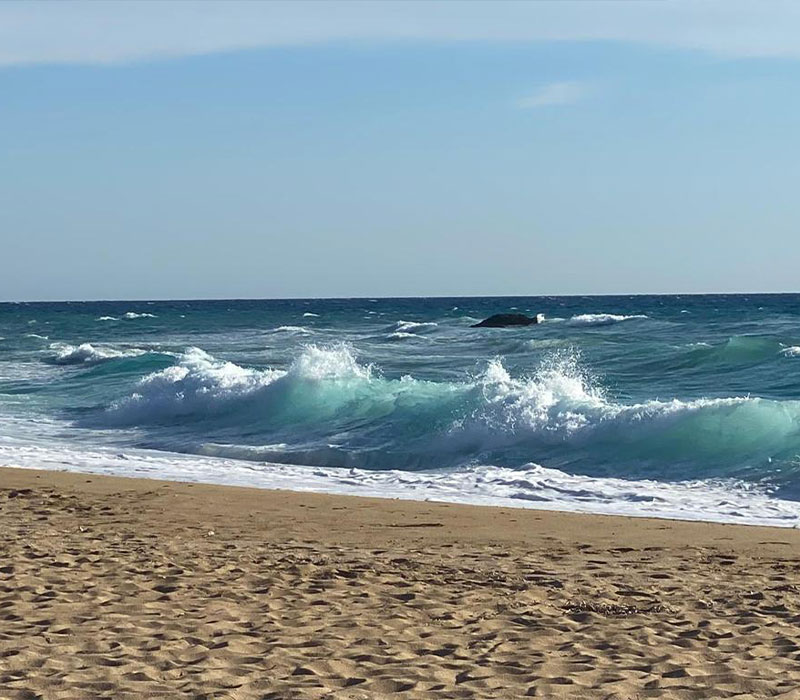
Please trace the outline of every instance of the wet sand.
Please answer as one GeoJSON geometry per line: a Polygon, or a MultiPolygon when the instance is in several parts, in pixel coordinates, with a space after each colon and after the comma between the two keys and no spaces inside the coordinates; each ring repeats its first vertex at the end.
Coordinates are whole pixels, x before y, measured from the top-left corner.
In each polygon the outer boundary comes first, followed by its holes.
{"type": "Polygon", "coordinates": [[[446,698],[566,697],[571,698],[800,698],[800,531],[296,493],[0,468],[0,698],[446,698]]]}

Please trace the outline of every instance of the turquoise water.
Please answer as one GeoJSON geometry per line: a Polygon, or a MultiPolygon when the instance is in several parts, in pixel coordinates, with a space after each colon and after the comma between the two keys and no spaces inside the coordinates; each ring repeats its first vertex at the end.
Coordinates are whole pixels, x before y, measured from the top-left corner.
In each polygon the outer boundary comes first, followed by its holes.
{"type": "Polygon", "coordinates": [[[797,524],[800,507],[800,295],[751,295],[747,296],[681,296],[34,303],[0,304],[0,459],[1,463],[362,494],[788,525],[797,524]],[[511,329],[469,328],[492,312],[545,313],[545,324],[511,329]]]}

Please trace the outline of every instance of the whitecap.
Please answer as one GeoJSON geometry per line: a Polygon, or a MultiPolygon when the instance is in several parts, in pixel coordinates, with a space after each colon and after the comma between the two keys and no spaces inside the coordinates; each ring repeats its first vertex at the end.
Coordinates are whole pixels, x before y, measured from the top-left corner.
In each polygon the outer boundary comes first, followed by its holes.
{"type": "Polygon", "coordinates": [[[645,319],[650,318],[646,315],[641,314],[627,315],[622,315],[602,313],[596,314],[582,314],[573,316],[569,319],[569,323],[573,325],[608,325],[625,321],[640,319],[645,319]]]}
{"type": "Polygon", "coordinates": [[[50,345],[50,349],[55,351],[52,362],[65,365],[80,364],[91,364],[113,359],[145,355],[147,351],[137,348],[120,349],[104,345],[93,345],[89,343],[83,343],[76,346],[64,343],[54,343],[50,345]]]}
{"type": "MultiPolygon", "coordinates": [[[[276,388],[277,394],[265,396],[275,410],[292,407],[285,402],[292,401],[292,388],[308,389],[308,383],[317,383],[334,380],[369,381],[372,370],[371,365],[363,366],[357,362],[351,349],[344,345],[333,348],[324,348],[309,344],[287,370],[245,368],[231,362],[220,360],[198,348],[188,348],[178,364],[148,375],[141,380],[133,394],[111,405],[106,414],[114,422],[134,423],[140,420],[150,421],[182,415],[213,415],[239,406],[240,402],[257,398],[268,389],[276,388]]],[[[334,408],[350,398],[346,390],[338,398],[333,391],[330,399],[334,408]]],[[[329,406],[319,405],[312,393],[308,410],[329,410],[329,406]]]]}
{"type": "Polygon", "coordinates": [[[274,329],[274,332],[287,332],[292,333],[309,334],[313,332],[301,326],[294,326],[288,325],[286,326],[280,326],[274,329]]]}
{"type": "Polygon", "coordinates": [[[429,330],[438,327],[437,322],[419,322],[400,320],[395,323],[394,328],[398,332],[408,333],[412,331],[420,331],[429,330]]]}

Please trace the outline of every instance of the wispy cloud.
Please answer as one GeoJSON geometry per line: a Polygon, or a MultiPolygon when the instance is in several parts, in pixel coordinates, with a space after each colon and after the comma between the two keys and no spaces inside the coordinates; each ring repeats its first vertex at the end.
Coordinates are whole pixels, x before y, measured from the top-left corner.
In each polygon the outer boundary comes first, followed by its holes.
{"type": "Polygon", "coordinates": [[[542,86],[532,94],[517,101],[519,107],[528,109],[573,104],[583,99],[589,93],[589,87],[584,83],[573,81],[565,81],[561,82],[555,82],[542,86]]]}
{"type": "Polygon", "coordinates": [[[779,56],[800,58],[800,3],[795,0],[670,0],[597,0],[590,2],[571,0],[540,0],[536,2],[493,0],[407,2],[403,0],[332,0],[317,3],[304,0],[241,1],[119,0],[112,2],[48,0],[40,2],[8,0],[0,3],[0,66],[46,63],[113,63],[214,53],[266,47],[361,41],[427,41],[434,42],[619,41],[706,51],[729,56],[779,56]]]}

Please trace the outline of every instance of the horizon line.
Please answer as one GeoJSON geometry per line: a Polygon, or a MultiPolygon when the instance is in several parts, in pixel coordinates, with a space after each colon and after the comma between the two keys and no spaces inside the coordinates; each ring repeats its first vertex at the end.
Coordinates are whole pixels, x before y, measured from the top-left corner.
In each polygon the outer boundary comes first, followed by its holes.
{"type": "Polygon", "coordinates": [[[800,295],[800,291],[788,291],[754,292],[659,292],[568,294],[496,294],[474,295],[461,294],[451,295],[390,296],[374,295],[370,296],[290,297],[206,297],[184,298],[116,298],[25,300],[1,300],[0,305],[41,304],[125,303],[210,302],[263,301],[330,301],[385,300],[469,299],[554,298],[609,297],[678,297],[701,296],[777,296],[800,295]]]}

